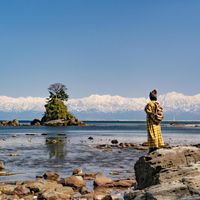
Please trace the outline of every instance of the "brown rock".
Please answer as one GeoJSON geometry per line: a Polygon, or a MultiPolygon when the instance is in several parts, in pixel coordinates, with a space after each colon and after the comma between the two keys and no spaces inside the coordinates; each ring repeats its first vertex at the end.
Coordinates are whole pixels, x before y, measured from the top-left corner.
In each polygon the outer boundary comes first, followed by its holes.
{"type": "Polygon", "coordinates": [[[81,176],[72,176],[61,180],[61,183],[65,186],[70,186],[74,188],[80,188],[84,186],[85,186],[85,182],[81,176]]]}
{"type": "Polygon", "coordinates": [[[74,195],[74,191],[72,187],[69,187],[65,186],[63,187],[57,188],[56,191],[61,193],[70,195],[74,195]]]}
{"type": "Polygon", "coordinates": [[[92,191],[86,187],[83,187],[78,191],[83,195],[92,193],[92,191]]]}
{"type": "Polygon", "coordinates": [[[0,191],[5,194],[10,195],[14,194],[14,191],[16,187],[15,185],[7,184],[1,184],[0,187],[0,191]]]}
{"type": "Polygon", "coordinates": [[[4,163],[3,161],[0,161],[0,170],[4,169],[5,168],[4,163]]]}
{"type": "Polygon", "coordinates": [[[45,192],[41,194],[40,194],[38,198],[40,199],[51,200],[68,200],[70,197],[70,195],[54,191],[47,191],[45,192]]]}
{"type": "Polygon", "coordinates": [[[43,175],[44,179],[57,181],[59,177],[59,176],[60,175],[55,172],[50,171],[48,172],[47,172],[43,175]]]}
{"type": "Polygon", "coordinates": [[[16,195],[9,195],[3,194],[0,196],[1,198],[1,200],[19,200],[20,198],[16,195]]]}
{"type": "Polygon", "coordinates": [[[73,175],[76,175],[83,174],[83,172],[81,168],[77,168],[73,170],[73,175]]]}
{"type": "Polygon", "coordinates": [[[95,179],[94,182],[94,186],[105,186],[107,184],[111,184],[113,182],[112,179],[105,176],[101,174],[98,174],[95,179]]]}
{"type": "Polygon", "coordinates": [[[17,196],[22,197],[27,195],[30,194],[30,189],[29,189],[24,185],[20,185],[16,187],[14,191],[14,192],[17,196]]]}
{"type": "Polygon", "coordinates": [[[125,188],[133,187],[136,183],[136,181],[134,180],[121,180],[117,181],[113,181],[112,185],[113,183],[113,187],[127,187],[125,188]]]}

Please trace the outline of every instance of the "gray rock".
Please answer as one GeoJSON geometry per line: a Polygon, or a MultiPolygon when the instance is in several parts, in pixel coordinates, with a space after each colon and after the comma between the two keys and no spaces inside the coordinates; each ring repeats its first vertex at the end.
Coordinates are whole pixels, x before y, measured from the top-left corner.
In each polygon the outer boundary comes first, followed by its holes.
{"type": "Polygon", "coordinates": [[[152,153],[142,157],[136,162],[135,167],[135,171],[137,183],[137,190],[133,190],[128,192],[124,195],[125,200],[129,200],[133,199],[136,200],[140,199],[157,200],[176,200],[180,199],[184,200],[191,199],[200,199],[200,149],[192,146],[181,146],[179,147],[175,147],[171,149],[160,149],[152,153]]]}

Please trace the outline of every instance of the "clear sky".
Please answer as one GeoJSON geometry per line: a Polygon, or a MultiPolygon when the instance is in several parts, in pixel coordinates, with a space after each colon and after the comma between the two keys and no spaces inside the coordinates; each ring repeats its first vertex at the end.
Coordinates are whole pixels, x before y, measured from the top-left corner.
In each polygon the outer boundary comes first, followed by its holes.
{"type": "Polygon", "coordinates": [[[48,95],[47,89],[50,83],[63,82],[69,89],[69,93],[72,98],[88,96],[92,94],[107,94],[134,97],[147,96],[150,89],[156,88],[162,93],[173,91],[181,92],[185,94],[192,95],[200,92],[200,0],[98,0],[29,0],[1,0],[0,5],[0,95],[15,96],[39,96],[44,97],[48,95]]]}

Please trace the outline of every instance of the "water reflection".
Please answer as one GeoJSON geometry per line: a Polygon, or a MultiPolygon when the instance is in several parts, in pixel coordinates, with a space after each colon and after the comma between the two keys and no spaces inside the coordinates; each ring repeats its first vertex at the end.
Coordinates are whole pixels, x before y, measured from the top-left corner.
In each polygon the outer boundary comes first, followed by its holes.
{"type": "Polygon", "coordinates": [[[67,155],[66,146],[66,138],[61,136],[56,136],[54,137],[50,137],[46,138],[46,146],[49,153],[49,159],[55,159],[57,161],[62,161],[64,160],[66,155],[67,155]]]}

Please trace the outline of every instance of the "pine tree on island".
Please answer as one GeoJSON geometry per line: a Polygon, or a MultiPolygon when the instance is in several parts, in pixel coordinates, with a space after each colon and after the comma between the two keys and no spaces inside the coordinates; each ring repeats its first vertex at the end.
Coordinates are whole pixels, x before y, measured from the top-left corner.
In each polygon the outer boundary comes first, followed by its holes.
{"type": "Polygon", "coordinates": [[[47,99],[47,103],[45,106],[45,110],[46,110],[42,119],[41,118],[41,122],[45,125],[59,126],[74,125],[82,125],[82,122],[81,122],[69,112],[67,106],[64,104],[68,101],[69,95],[67,94],[67,90],[66,86],[61,83],[53,83],[55,84],[51,84],[48,89],[49,93],[49,97],[47,99]]]}

